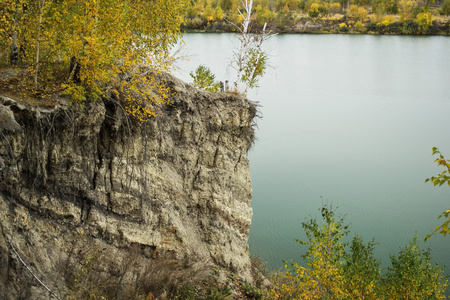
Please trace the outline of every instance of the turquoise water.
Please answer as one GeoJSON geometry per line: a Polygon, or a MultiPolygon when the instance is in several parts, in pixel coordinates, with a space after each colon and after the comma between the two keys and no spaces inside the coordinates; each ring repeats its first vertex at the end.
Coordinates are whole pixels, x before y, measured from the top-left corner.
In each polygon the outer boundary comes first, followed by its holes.
{"type": "MultiPolygon", "coordinates": [[[[282,260],[299,259],[304,250],[294,240],[304,238],[300,222],[310,215],[316,216],[322,202],[333,203],[352,225],[352,234],[362,235],[367,242],[374,236],[379,245],[376,252],[386,268],[389,264],[389,255],[394,254],[416,234],[422,239],[438,222],[435,218],[450,206],[450,187],[437,188],[423,181],[441,171],[433,162],[432,147],[436,145],[450,160],[450,37],[357,36],[339,35],[278,35],[266,42],[272,66],[260,83],[261,88],[249,92],[249,99],[260,102],[263,118],[258,120],[257,141],[249,153],[252,179],[254,212],[249,242],[250,252],[268,261],[269,267],[275,269],[283,266],[282,260]]],[[[180,64],[179,77],[190,83],[189,73],[202,63],[210,67],[219,80],[234,79],[232,70],[227,68],[235,40],[231,34],[186,34],[184,38],[191,60],[180,64]]],[[[432,248],[435,259],[441,264],[450,265],[450,239],[438,236],[430,239],[424,246],[432,248]]]]}

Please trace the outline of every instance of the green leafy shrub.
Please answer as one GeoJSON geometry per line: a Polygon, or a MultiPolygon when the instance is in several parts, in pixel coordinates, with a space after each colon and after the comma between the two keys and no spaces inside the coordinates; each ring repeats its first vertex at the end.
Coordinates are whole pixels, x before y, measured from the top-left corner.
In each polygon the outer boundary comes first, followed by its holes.
{"type": "Polygon", "coordinates": [[[386,295],[391,299],[434,299],[445,298],[444,294],[447,283],[443,276],[443,269],[436,264],[431,264],[431,253],[430,249],[426,250],[421,250],[417,237],[415,237],[405,246],[401,248],[397,256],[391,256],[391,262],[392,266],[388,269],[387,273],[384,277],[385,291],[386,295]]]}
{"type": "Polygon", "coordinates": [[[364,26],[361,21],[357,21],[354,26],[357,31],[362,33],[366,31],[366,28],[364,26]]]}
{"type": "Polygon", "coordinates": [[[267,65],[267,60],[268,58],[265,52],[259,52],[255,49],[250,49],[248,55],[248,63],[244,67],[243,74],[241,80],[246,83],[249,89],[253,88],[258,87],[258,82],[260,78],[265,72],[267,65]]]}
{"type": "Polygon", "coordinates": [[[339,30],[340,32],[344,32],[344,33],[349,31],[349,29],[346,23],[340,23],[339,26],[339,30]]]}
{"type": "Polygon", "coordinates": [[[309,16],[312,18],[316,18],[318,17],[320,13],[319,10],[319,6],[321,6],[317,3],[312,3],[310,8],[308,12],[309,16]]]}
{"type": "Polygon", "coordinates": [[[415,20],[419,26],[422,30],[422,31],[426,31],[428,28],[428,27],[432,25],[433,17],[432,13],[426,9],[423,12],[418,14],[415,20]]]}
{"type": "Polygon", "coordinates": [[[205,65],[200,65],[195,71],[195,73],[190,72],[190,76],[194,79],[193,84],[196,87],[201,88],[208,91],[215,92],[219,91],[220,84],[219,83],[215,81],[215,76],[208,67],[204,66],[205,65]]]}
{"type": "Polygon", "coordinates": [[[443,14],[447,16],[450,15],[450,0],[444,0],[444,5],[443,3],[442,10],[443,14]]]}
{"type": "Polygon", "coordinates": [[[372,239],[369,243],[365,244],[361,236],[357,236],[352,239],[350,246],[350,253],[346,253],[345,263],[343,267],[343,272],[346,278],[345,285],[345,289],[352,299],[374,299],[379,292],[379,286],[381,278],[380,267],[381,262],[376,258],[374,256],[373,252],[377,243],[372,239]]]}
{"type": "Polygon", "coordinates": [[[299,243],[308,247],[306,253],[302,255],[307,267],[300,266],[296,261],[286,262],[286,272],[282,274],[270,292],[274,299],[418,299],[443,299],[447,283],[443,276],[443,269],[436,264],[432,266],[430,250],[422,250],[416,237],[407,245],[401,248],[397,256],[391,256],[392,267],[388,268],[386,273],[382,274],[380,267],[380,262],[373,254],[376,244],[374,240],[364,244],[362,237],[357,236],[349,243],[344,239],[350,232],[349,225],[345,223],[345,217],[336,215],[331,206],[325,205],[320,209],[322,221],[321,225],[317,219],[310,218],[301,224],[306,234],[307,241],[298,241],[299,243]]]}
{"type": "Polygon", "coordinates": [[[318,8],[320,15],[325,16],[329,14],[329,4],[327,3],[323,4],[320,4],[318,8]]]}

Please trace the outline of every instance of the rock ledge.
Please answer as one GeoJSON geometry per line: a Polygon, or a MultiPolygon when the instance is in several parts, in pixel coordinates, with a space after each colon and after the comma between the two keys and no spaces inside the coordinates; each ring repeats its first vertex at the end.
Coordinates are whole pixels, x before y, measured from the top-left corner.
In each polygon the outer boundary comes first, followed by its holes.
{"type": "Polygon", "coordinates": [[[247,152],[254,139],[252,123],[256,113],[256,105],[240,96],[223,93],[210,93],[196,89],[169,75],[163,75],[165,82],[175,92],[170,105],[162,110],[159,117],[142,124],[129,123],[118,105],[112,100],[98,101],[80,110],[59,103],[53,108],[30,107],[10,98],[0,96],[0,275],[0,299],[45,299],[48,294],[27,272],[14,253],[12,247],[44,281],[61,290],[68,290],[68,279],[57,270],[62,261],[69,261],[73,264],[81,264],[91,249],[101,249],[104,259],[99,270],[114,277],[113,266],[125,261],[130,254],[130,248],[137,249],[135,259],[140,267],[166,257],[185,261],[188,267],[200,263],[224,267],[250,280],[250,262],[247,243],[252,214],[251,202],[252,192],[247,152]]]}

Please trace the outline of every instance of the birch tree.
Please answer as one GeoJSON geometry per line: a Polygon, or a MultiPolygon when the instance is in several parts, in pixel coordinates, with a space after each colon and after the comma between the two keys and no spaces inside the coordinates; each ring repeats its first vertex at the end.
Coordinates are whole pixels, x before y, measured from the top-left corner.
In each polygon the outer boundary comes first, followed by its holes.
{"type": "Polygon", "coordinates": [[[0,44],[2,52],[9,51],[13,57],[14,49],[20,48],[21,59],[25,66],[29,66],[34,89],[41,93],[46,88],[44,84],[55,84],[57,80],[45,78],[50,77],[53,70],[68,70],[64,83],[59,82],[59,89],[72,96],[73,101],[81,103],[87,100],[97,100],[107,92],[114,92],[121,95],[123,106],[129,114],[143,121],[156,114],[157,106],[168,101],[169,91],[159,83],[156,77],[159,72],[169,71],[175,59],[170,53],[171,47],[175,45],[181,36],[179,28],[182,21],[182,11],[189,0],[66,0],[62,1],[44,0],[0,0],[0,37],[6,38],[0,44]]]}
{"type": "Polygon", "coordinates": [[[41,34],[42,20],[42,16],[43,16],[46,5],[46,1],[44,0],[42,2],[40,1],[37,2],[38,8],[38,21],[36,27],[37,27],[36,46],[36,57],[34,70],[35,74],[34,76],[35,90],[39,89],[38,77],[39,73],[39,65],[40,45],[41,34]]]}
{"type": "Polygon", "coordinates": [[[237,77],[235,83],[236,91],[242,91],[246,95],[249,88],[258,87],[257,82],[264,73],[267,66],[267,55],[262,48],[262,44],[268,39],[274,35],[270,31],[266,33],[266,23],[264,24],[261,32],[257,33],[251,33],[249,30],[249,26],[251,21],[253,0],[247,0],[240,2],[242,3],[243,11],[238,11],[242,19],[240,26],[235,25],[239,31],[237,37],[239,41],[239,46],[233,53],[231,65],[237,72],[237,77]]]}

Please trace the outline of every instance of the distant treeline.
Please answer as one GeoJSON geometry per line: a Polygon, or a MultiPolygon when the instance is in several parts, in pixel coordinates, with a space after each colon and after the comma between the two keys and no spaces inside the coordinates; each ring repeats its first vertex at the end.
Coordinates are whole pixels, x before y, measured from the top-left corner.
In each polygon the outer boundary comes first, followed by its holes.
{"type": "MultiPolygon", "coordinates": [[[[253,0],[252,27],[256,30],[267,23],[267,28],[275,32],[303,32],[326,33],[365,33],[388,34],[431,34],[450,35],[450,0],[437,0],[433,2],[425,0],[277,0],[253,0]]],[[[182,29],[189,31],[210,31],[214,32],[231,31],[236,31],[237,27],[233,24],[239,24],[242,19],[239,13],[241,9],[241,0],[193,0],[186,10],[182,29]]]]}

